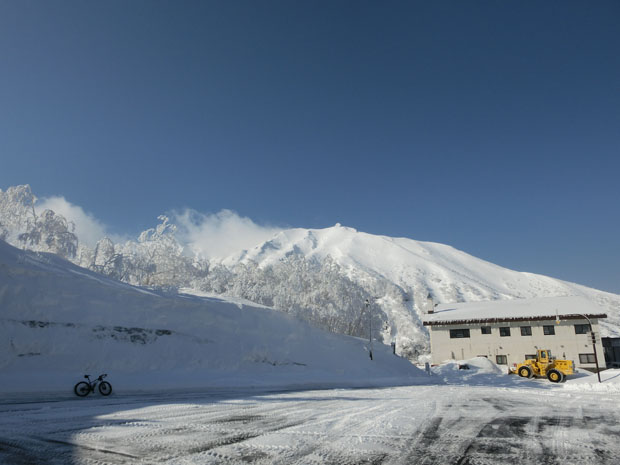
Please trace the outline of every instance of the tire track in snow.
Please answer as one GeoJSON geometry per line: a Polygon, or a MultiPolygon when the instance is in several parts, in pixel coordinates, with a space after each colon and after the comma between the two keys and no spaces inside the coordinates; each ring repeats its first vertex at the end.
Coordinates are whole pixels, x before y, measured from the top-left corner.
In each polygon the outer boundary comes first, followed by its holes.
{"type": "Polygon", "coordinates": [[[253,395],[238,399],[214,399],[208,396],[158,397],[157,402],[135,402],[135,397],[125,404],[119,398],[113,402],[73,402],[41,404],[41,408],[33,409],[31,404],[11,404],[11,415],[3,415],[0,424],[0,463],[15,464],[33,463],[103,465],[173,463],[186,464],[324,464],[344,465],[361,463],[406,464],[455,464],[466,465],[508,462],[551,464],[615,464],[615,458],[620,455],[620,413],[615,396],[606,396],[605,404],[594,396],[479,387],[435,386],[377,390],[323,391],[253,395]]]}

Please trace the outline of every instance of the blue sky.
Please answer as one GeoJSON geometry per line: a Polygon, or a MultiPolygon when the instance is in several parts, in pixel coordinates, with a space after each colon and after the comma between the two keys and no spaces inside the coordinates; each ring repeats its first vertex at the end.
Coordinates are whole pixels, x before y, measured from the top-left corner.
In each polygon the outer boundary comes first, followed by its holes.
{"type": "Polygon", "coordinates": [[[116,234],[134,234],[155,224],[158,214],[188,207],[208,215],[227,208],[262,225],[321,228],[340,223],[371,233],[442,242],[508,268],[539,273],[620,293],[620,27],[619,1],[456,1],[452,2],[276,1],[135,1],[127,2],[0,2],[0,188],[27,183],[40,198],[59,195],[89,212],[116,234]]]}

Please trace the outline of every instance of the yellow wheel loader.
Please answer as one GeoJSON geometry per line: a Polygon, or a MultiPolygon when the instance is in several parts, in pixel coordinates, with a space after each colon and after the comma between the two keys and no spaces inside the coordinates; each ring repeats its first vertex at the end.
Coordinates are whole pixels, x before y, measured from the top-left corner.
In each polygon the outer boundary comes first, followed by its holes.
{"type": "Polygon", "coordinates": [[[567,376],[575,373],[574,362],[570,360],[559,360],[552,356],[550,350],[537,350],[537,354],[535,359],[528,359],[521,363],[514,365],[510,372],[515,373],[522,377],[528,378],[537,377],[547,377],[549,381],[556,383],[564,382],[567,376]]]}

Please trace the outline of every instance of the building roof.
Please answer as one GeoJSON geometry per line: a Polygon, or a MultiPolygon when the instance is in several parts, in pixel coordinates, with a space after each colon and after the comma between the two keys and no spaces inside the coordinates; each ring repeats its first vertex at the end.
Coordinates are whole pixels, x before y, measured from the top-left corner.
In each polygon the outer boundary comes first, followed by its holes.
{"type": "Polygon", "coordinates": [[[485,323],[519,321],[554,320],[558,317],[565,320],[584,319],[583,314],[591,319],[598,319],[607,317],[603,309],[585,298],[577,296],[565,296],[528,299],[520,299],[440,304],[436,306],[434,313],[423,315],[423,324],[427,326],[478,323],[485,323]]]}

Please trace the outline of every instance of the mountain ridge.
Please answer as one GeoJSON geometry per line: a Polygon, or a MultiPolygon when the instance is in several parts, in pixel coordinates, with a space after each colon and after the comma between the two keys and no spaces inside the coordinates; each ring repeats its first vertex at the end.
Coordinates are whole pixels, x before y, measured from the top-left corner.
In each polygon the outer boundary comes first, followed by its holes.
{"type": "MultiPolygon", "coordinates": [[[[220,259],[221,263],[231,268],[241,263],[255,262],[259,267],[268,267],[293,255],[301,255],[307,258],[321,260],[329,256],[342,267],[347,276],[354,281],[372,289],[373,280],[386,280],[401,291],[405,300],[409,299],[412,304],[389,302],[385,296],[379,296],[378,302],[389,318],[407,322],[404,329],[423,336],[424,330],[420,325],[427,295],[431,294],[436,303],[577,295],[585,297],[604,308],[609,318],[601,324],[605,335],[620,335],[620,296],[573,283],[538,274],[511,270],[473,256],[448,245],[432,242],[418,241],[403,237],[376,236],[337,224],[331,228],[315,229],[296,228],[282,231],[270,239],[247,250],[220,259]]],[[[399,338],[397,328],[387,336],[399,338]]]]}
{"type": "Polygon", "coordinates": [[[395,343],[400,352],[414,360],[429,350],[428,330],[421,324],[428,294],[438,303],[580,295],[603,307],[610,317],[601,323],[604,335],[620,335],[620,295],[594,289],[542,275],[511,270],[473,256],[449,245],[400,237],[370,234],[339,224],[323,229],[292,228],[279,231],[270,238],[251,247],[222,257],[206,259],[180,240],[176,226],[167,216],[159,216],[160,224],[143,232],[136,240],[117,243],[103,237],[93,249],[79,242],[71,221],[47,209],[38,215],[35,209],[36,198],[25,184],[0,191],[0,237],[16,246],[42,252],[52,252],[84,268],[129,284],[172,291],[183,288],[245,299],[283,311],[329,331],[361,337],[371,334],[386,344],[395,343]],[[373,302],[366,307],[366,298],[373,302]]]}

